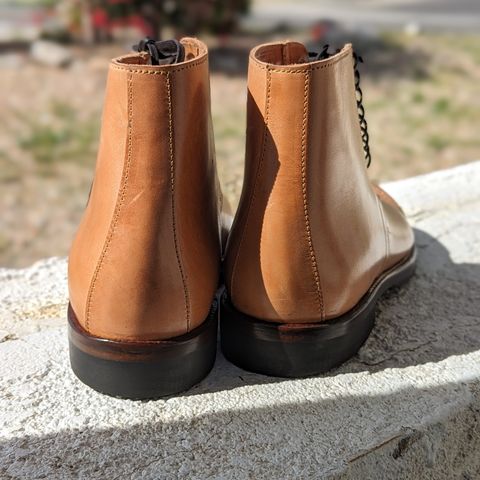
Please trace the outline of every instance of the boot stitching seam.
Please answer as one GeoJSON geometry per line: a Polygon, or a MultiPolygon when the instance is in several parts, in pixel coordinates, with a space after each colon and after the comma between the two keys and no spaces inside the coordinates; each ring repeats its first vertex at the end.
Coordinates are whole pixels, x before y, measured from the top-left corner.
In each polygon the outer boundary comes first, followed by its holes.
{"type": "Polygon", "coordinates": [[[172,98],[170,80],[170,73],[167,71],[166,78],[166,84],[168,104],[169,125],[169,145],[170,167],[171,206],[172,223],[173,231],[173,237],[177,262],[183,286],[185,306],[185,315],[187,327],[187,331],[190,331],[190,302],[185,272],[182,264],[180,247],[177,233],[175,199],[175,164],[174,157],[173,134],[172,98]]]}
{"type": "Polygon", "coordinates": [[[104,246],[101,254],[96,266],[87,297],[86,316],[86,331],[89,328],[91,320],[91,313],[94,295],[99,275],[108,252],[119,218],[121,209],[124,203],[132,160],[132,133],[133,111],[133,76],[129,73],[127,74],[128,124],[127,129],[128,133],[126,154],[127,158],[122,175],[121,187],[118,196],[113,216],[104,246]]]}
{"type": "Polygon", "coordinates": [[[274,72],[292,74],[304,74],[316,70],[318,70],[334,66],[335,65],[351,53],[351,49],[348,49],[341,53],[335,58],[327,62],[324,60],[321,62],[325,62],[318,65],[313,64],[307,64],[304,66],[296,69],[280,68],[273,68],[268,65],[262,65],[258,60],[258,59],[252,56],[250,57],[255,63],[256,67],[265,70],[269,70],[270,72],[274,72]]]}
{"type": "MultiPolygon", "coordinates": [[[[116,70],[122,71],[134,74],[139,74],[162,75],[168,75],[172,72],[177,72],[193,68],[202,65],[207,62],[208,58],[207,56],[199,61],[183,66],[166,69],[158,70],[141,70],[134,68],[123,67],[115,64],[110,64],[110,68],[116,70]]],[[[139,65],[131,64],[134,66],[141,66],[139,65]]]]}
{"type": "Polygon", "coordinates": [[[303,112],[301,136],[301,167],[302,193],[304,213],[305,228],[306,230],[309,254],[314,281],[316,289],[316,299],[319,312],[323,321],[324,317],[324,303],[317,262],[313,246],[308,208],[308,197],[306,175],[307,140],[308,116],[309,87],[310,85],[310,72],[306,72],[304,80],[304,93],[303,112]]]}

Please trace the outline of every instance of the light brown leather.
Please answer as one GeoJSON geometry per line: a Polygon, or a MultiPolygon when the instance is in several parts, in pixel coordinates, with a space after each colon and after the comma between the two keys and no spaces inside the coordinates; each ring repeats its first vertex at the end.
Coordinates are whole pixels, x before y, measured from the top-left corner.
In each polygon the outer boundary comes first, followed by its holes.
{"type": "Polygon", "coordinates": [[[100,144],[91,196],[70,252],[69,265],[70,302],[81,325],[93,335],[110,339],[129,340],[165,339],[182,334],[195,328],[206,319],[218,284],[220,269],[220,237],[219,212],[221,197],[216,171],[210,108],[210,95],[207,47],[198,40],[186,38],[181,41],[186,51],[186,61],[173,65],[147,66],[148,54],[131,54],[111,61],[109,70],[100,144]]]}
{"type": "Polygon", "coordinates": [[[251,51],[248,78],[247,133],[245,178],[239,207],[228,242],[225,263],[226,284],[231,301],[238,310],[263,320],[281,322],[311,322],[334,318],[352,309],[380,275],[409,255],[413,245],[413,234],[399,206],[378,187],[373,187],[368,180],[356,103],[352,47],[348,44],[337,54],[325,60],[307,63],[307,51],[301,43],[287,42],[260,46],[251,51]]]}

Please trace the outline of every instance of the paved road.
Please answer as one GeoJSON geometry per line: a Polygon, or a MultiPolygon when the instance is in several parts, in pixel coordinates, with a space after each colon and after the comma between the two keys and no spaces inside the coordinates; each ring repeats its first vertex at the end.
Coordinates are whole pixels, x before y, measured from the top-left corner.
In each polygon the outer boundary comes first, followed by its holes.
{"type": "Polygon", "coordinates": [[[21,40],[31,40],[36,38],[39,32],[39,28],[41,23],[41,10],[37,8],[25,6],[20,6],[9,4],[0,0],[0,43],[3,41],[11,41],[12,39],[21,40]]]}
{"type": "Polygon", "coordinates": [[[480,0],[405,0],[401,1],[389,0],[344,0],[335,2],[331,0],[324,1],[306,0],[287,1],[283,0],[255,0],[252,7],[250,16],[245,19],[245,26],[249,28],[271,28],[282,23],[297,28],[306,27],[321,19],[327,19],[340,22],[346,26],[368,30],[383,29],[399,29],[409,25],[414,24],[425,30],[480,33],[480,0]]]}
{"type": "MultiPolygon", "coordinates": [[[[401,29],[408,25],[414,24],[425,30],[480,33],[480,0],[320,0],[253,0],[251,12],[244,20],[244,25],[248,28],[257,29],[270,29],[280,24],[287,25],[296,28],[304,28],[321,19],[328,19],[340,22],[347,27],[369,30],[390,29],[401,29]]],[[[0,39],[14,36],[22,38],[35,38],[37,30],[32,23],[32,18],[38,17],[38,11],[30,7],[20,8],[16,5],[0,0],[0,39]]]]}

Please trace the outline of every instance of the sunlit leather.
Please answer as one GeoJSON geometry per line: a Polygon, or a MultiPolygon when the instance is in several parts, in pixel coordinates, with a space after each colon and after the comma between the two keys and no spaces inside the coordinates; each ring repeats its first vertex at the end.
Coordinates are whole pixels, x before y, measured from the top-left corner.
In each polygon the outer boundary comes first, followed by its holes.
{"type": "Polygon", "coordinates": [[[295,42],[259,46],[251,52],[248,79],[247,134],[244,186],[239,207],[227,247],[225,270],[227,290],[231,300],[238,310],[261,319],[279,322],[314,322],[337,317],[353,308],[381,274],[409,255],[413,245],[413,234],[399,206],[378,187],[373,187],[368,180],[356,103],[352,49],[348,44],[337,54],[327,59],[309,63],[305,46],[295,42]]]}
{"type": "Polygon", "coordinates": [[[70,301],[79,322],[90,334],[110,339],[141,340],[169,338],[192,330],[206,319],[218,284],[220,269],[220,241],[219,212],[221,197],[216,171],[210,108],[207,47],[197,39],[182,39],[186,52],[186,60],[178,65],[147,66],[147,54],[130,54],[112,61],[109,70],[100,144],[94,181],[89,202],[72,246],[69,261],[69,279],[70,301]]]}

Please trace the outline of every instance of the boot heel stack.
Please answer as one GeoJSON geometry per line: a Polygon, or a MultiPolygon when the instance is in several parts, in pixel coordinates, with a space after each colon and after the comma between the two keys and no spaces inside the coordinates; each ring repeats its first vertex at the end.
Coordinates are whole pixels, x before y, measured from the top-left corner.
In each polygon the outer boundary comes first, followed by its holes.
{"type": "Polygon", "coordinates": [[[84,383],[102,393],[117,397],[135,399],[150,399],[174,394],[188,389],[204,378],[212,368],[215,360],[217,344],[218,303],[215,299],[207,319],[200,326],[186,334],[171,339],[145,342],[111,340],[92,336],[80,325],[71,307],[68,308],[68,332],[71,366],[76,376],[84,383]]]}

